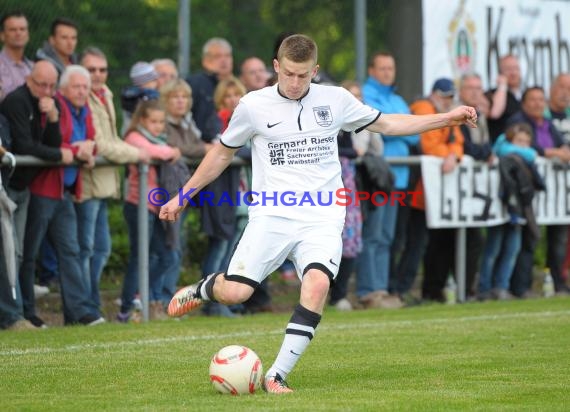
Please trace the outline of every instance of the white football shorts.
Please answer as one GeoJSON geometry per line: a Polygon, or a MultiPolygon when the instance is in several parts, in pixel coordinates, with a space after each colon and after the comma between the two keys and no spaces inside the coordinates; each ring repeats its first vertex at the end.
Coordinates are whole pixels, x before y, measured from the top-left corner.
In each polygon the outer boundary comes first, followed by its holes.
{"type": "Polygon", "coordinates": [[[311,268],[319,269],[326,273],[332,281],[336,277],[342,255],[342,223],[334,223],[325,222],[315,223],[301,222],[277,216],[257,216],[249,221],[231,259],[226,276],[230,280],[248,284],[254,287],[274,271],[288,258],[294,263],[299,279],[311,268]]]}

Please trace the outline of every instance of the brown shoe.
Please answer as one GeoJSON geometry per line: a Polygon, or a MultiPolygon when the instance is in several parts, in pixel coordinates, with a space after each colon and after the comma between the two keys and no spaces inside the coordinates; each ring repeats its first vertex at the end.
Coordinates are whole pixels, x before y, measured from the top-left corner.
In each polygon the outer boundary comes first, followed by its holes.
{"type": "Polygon", "coordinates": [[[359,302],[365,307],[372,307],[369,305],[372,305],[374,301],[377,301],[388,295],[388,292],[383,290],[376,290],[378,291],[371,292],[363,296],[359,299],[359,302]]]}
{"type": "Polygon", "coordinates": [[[168,317],[166,313],[163,305],[162,302],[158,301],[151,301],[149,304],[149,316],[150,320],[164,320],[168,319],[168,317]]]}
{"type": "Polygon", "coordinates": [[[403,301],[397,296],[393,295],[388,295],[384,297],[383,297],[380,304],[380,307],[386,309],[398,309],[403,307],[404,305],[403,301]]]}
{"type": "Polygon", "coordinates": [[[18,331],[21,330],[35,330],[39,329],[32,324],[32,323],[27,320],[23,319],[21,319],[15,322],[7,328],[5,329],[10,330],[18,331]]]}
{"type": "Polygon", "coordinates": [[[395,309],[403,307],[404,305],[402,301],[398,296],[390,295],[385,291],[377,291],[372,293],[374,294],[372,299],[363,303],[365,308],[395,309]]]}

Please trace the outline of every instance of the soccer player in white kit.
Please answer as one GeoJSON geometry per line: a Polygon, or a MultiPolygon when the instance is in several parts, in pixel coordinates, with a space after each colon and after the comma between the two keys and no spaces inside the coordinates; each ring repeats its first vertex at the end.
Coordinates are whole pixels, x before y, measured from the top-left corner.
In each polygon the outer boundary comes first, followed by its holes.
{"type": "Polygon", "coordinates": [[[300,299],[286,328],[283,343],[274,363],[265,374],[264,390],[278,394],[292,392],[285,380],[313,337],[322,314],[330,284],[337,275],[342,249],[341,235],[345,213],[345,199],[337,203],[334,192],[343,188],[336,138],[340,129],[357,132],[365,128],[389,135],[408,135],[464,123],[474,128],[478,116],[472,107],[460,106],[448,113],[421,116],[394,114],[384,114],[362,103],[341,87],[311,84],[311,79],[318,73],[317,46],[312,39],[304,35],[292,35],[283,41],[273,66],[279,78],[276,85],[251,92],[242,98],[234,112],[228,128],[221,137],[221,143],[208,152],[196,171],[179,194],[161,208],[160,218],[169,221],[177,219],[191,197],[213,180],[230,164],[236,151],[250,140],[252,147],[252,190],[255,196],[249,208],[249,222],[231,260],[227,272],[212,274],[196,284],[178,290],[167,309],[170,316],[180,316],[200,306],[203,301],[216,301],[227,305],[245,302],[252,294],[255,287],[288,257],[295,265],[301,282],[300,299]]]}

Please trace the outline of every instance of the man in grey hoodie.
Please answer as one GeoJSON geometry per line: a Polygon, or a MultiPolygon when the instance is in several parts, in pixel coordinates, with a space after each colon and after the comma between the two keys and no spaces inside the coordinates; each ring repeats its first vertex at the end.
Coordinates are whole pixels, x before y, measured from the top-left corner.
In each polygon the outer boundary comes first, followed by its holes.
{"type": "Polygon", "coordinates": [[[78,36],[78,27],[76,23],[69,19],[61,17],[54,20],[51,25],[50,35],[43,47],[37,50],[36,55],[36,60],[47,60],[54,64],[60,76],[66,66],[73,64],[78,64],[78,58],[75,52],[78,36]]]}

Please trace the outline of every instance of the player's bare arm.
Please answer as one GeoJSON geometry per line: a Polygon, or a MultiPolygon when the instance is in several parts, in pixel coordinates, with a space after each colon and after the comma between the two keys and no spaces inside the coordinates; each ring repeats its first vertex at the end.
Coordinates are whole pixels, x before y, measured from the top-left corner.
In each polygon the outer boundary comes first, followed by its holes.
{"type": "MultiPolygon", "coordinates": [[[[221,144],[216,144],[206,155],[195,172],[182,189],[182,193],[187,193],[193,190],[189,196],[192,197],[208,184],[218,177],[229,165],[238,149],[236,148],[230,148],[221,144]]],[[[187,202],[180,202],[179,195],[175,195],[169,202],[162,206],[158,217],[163,220],[172,221],[177,220],[180,214],[187,204],[187,202]]]]}
{"type": "Polygon", "coordinates": [[[476,128],[477,114],[474,108],[467,106],[460,106],[446,113],[442,113],[425,115],[387,114],[382,114],[374,123],[366,128],[371,131],[382,133],[386,135],[409,135],[422,133],[429,130],[458,125],[467,124],[469,127],[476,128]]]}

